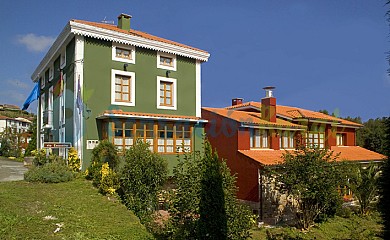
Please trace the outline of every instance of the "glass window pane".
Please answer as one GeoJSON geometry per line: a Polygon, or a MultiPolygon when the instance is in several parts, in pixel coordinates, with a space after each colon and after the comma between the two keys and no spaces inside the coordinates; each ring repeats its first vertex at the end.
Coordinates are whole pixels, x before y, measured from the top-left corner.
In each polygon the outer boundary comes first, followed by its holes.
{"type": "Polygon", "coordinates": [[[127,86],[123,86],[123,92],[124,92],[128,93],[129,91],[129,87],[127,86]]]}
{"type": "Polygon", "coordinates": [[[115,85],[115,90],[116,92],[120,92],[121,90],[121,86],[119,85],[115,85]]]}
{"type": "Polygon", "coordinates": [[[128,101],[129,99],[129,94],[123,94],[122,97],[123,95],[123,100],[128,101]]]}
{"type": "Polygon", "coordinates": [[[116,92],[115,95],[115,99],[117,100],[121,100],[121,94],[116,92]]]}
{"type": "Polygon", "coordinates": [[[167,91],[171,90],[171,87],[172,83],[166,83],[166,89],[167,91]]]}
{"type": "Polygon", "coordinates": [[[119,75],[116,75],[115,80],[115,84],[121,84],[122,82],[122,81],[119,75]]]}
{"type": "Polygon", "coordinates": [[[129,85],[129,78],[127,77],[123,77],[123,79],[122,84],[125,85],[129,85]]]}
{"type": "Polygon", "coordinates": [[[167,105],[171,105],[171,99],[170,98],[166,98],[166,103],[167,105]]]}

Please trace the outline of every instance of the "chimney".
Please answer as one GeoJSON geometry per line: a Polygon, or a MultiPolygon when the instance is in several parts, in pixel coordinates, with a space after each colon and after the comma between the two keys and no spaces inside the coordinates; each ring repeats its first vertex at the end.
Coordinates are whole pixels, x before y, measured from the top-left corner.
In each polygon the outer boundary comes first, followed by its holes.
{"type": "Polygon", "coordinates": [[[243,98],[233,98],[232,101],[232,106],[236,106],[237,105],[242,104],[243,100],[243,98]]]}
{"type": "Polygon", "coordinates": [[[117,27],[124,30],[130,30],[130,20],[132,17],[131,15],[125,14],[123,13],[118,16],[118,23],[117,27]]]}
{"type": "Polygon", "coordinates": [[[272,122],[276,122],[276,98],[273,97],[273,89],[274,91],[275,87],[268,86],[263,88],[265,90],[266,94],[265,98],[262,98],[261,101],[261,114],[263,119],[272,122]]]}

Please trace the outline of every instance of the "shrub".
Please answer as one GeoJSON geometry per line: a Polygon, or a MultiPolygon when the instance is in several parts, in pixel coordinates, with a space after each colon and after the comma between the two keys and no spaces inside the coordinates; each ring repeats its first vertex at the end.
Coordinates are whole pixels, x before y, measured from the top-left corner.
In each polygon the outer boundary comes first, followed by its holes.
{"type": "Polygon", "coordinates": [[[109,167],[114,171],[116,172],[118,169],[119,160],[119,156],[117,154],[117,149],[114,144],[111,143],[107,140],[103,140],[93,149],[92,153],[91,164],[88,168],[87,171],[88,175],[87,173],[86,179],[93,180],[93,184],[97,187],[99,186],[101,179],[101,173],[100,173],[102,166],[104,163],[108,163],[109,167]]]}
{"type": "Polygon", "coordinates": [[[48,161],[48,159],[46,157],[46,150],[44,149],[40,149],[42,150],[36,150],[32,151],[33,157],[34,155],[33,164],[35,166],[41,166],[47,163],[48,161]]]}
{"type": "Polygon", "coordinates": [[[176,239],[203,239],[211,237],[218,239],[246,239],[250,237],[250,230],[253,225],[253,217],[249,209],[245,206],[240,204],[236,198],[237,187],[235,186],[236,178],[230,174],[230,170],[224,161],[220,161],[216,153],[212,151],[210,143],[206,141],[203,155],[198,152],[188,153],[178,157],[179,163],[174,169],[174,176],[176,184],[176,193],[173,197],[173,207],[169,210],[171,217],[166,227],[166,236],[176,239]],[[211,186],[216,185],[217,182],[220,189],[216,194],[211,186]],[[214,200],[214,204],[208,209],[208,203],[214,200]],[[209,229],[214,225],[219,229],[209,229]],[[215,223],[211,223],[214,219],[215,223]]]}
{"type": "Polygon", "coordinates": [[[156,153],[152,153],[149,149],[149,144],[142,141],[138,140],[135,145],[126,151],[124,161],[125,159],[124,165],[121,171],[120,177],[121,187],[121,194],[126,206],[134,212],[140,219],[143,223],[147,222],[151,219],[151,215],[156,209],[158,201],[157,194],[166,180],[167,172],[167,162],[161,156],[156,153]]]}
{"type": "Polygon", "coordinates": [[[74,172],[78,172],[80,171],[81,163],[80,159],[76,150],[73,147],[69,149],[68,154],[68,165],[70,169],[74,172]]]}
{"type": "Polygon", "coordinates": [[[104,163],[100,171],[101,177],[98,188],[100,193],[113,195],[119,187],[119,179],[117,173],[116,173],[111,169],[109,167],[108,163],[104,163]]]}
{"type": "Polygon", "coordinates": [[[27,181],[32,182],[53,183],[64,182],[73,180],[74,176],[72,172],[70,170],[63,162],[58,161],[54,161],[45,164],[41,166],[33,166],[30,170],[25,173],[24,178],[27,181]]]}

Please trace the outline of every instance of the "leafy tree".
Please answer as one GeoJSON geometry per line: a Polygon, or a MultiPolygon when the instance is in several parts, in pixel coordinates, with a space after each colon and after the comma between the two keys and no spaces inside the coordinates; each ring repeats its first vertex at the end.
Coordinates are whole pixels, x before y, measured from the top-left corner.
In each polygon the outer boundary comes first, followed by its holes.
{"type": "Polygon", "coordinates": [[[31,156],[31,152],[35,150],[36,150],[37,144],[37,118],[35,117],[31,125],[30,124],[29,133],[31,134],[31,138],[26,149],[25,154],[27,156],[31,156]]]}
{"type": "Polygon", "coordinates": [[[92,151],[91,163],[87,170],[87,174],[86,178],[93,180],[93,184],[98,188],[102,178],[101,171],[103,163],[108,163],[109,167],[115,171],[117,171],[119,166],[119,157],[117,153],[117,149],[115,145],[107,140],[102,140],[92,151]]]}
{"type": "Polygon", "coordinates": [[[173,198],[173,205],[169,210],[171,216],[169,224],[170,237],[173,239],[246,239],[250,237],[249,231],[253,224],[252,216],[249,209],[245,206],[239,203],[236,197],[237,188],[235,187],[236,178],[230,174],[230,171],[225,162],[219,160],[217,154],[212,152],[210,143],[206,141],[203,154],[198,152],[188,153],[178,157],[179,164],[174,168],[174,176],[176,184],[176,193],[173,198]]]}
{"type": "Polygon", "coordinates": [[[120,172],[120,184],[121,194],[126,206],[133,211],[140,219],[144,223],[149,221],[152,213],[156,210],[158,202],[157,193],[161,189],[167,178],[167,164],[166,160],[156,153],[152,153],[149,149],[149,144],[139,140],[137,140],[135,145],[126,151],[124,158],[124,165],[120,172]]]}
{"type": "Polygon", "coordinates": [[[18,157],[22,154],[18,146],[18,137],[16,131],[16,129],[11,129],[13,128],[9,127],[4,130],[4,131],[1,136],[0,156],[1,155],[7,157],[18,157]]]}
{"type": "Polygon", "coordinates": [[[390,148],[390,116],[385,121],[386,133],[385,142],[387,159],[386,159],[382,169],[382,174],[379,181],[380,181],[379,190],[380,195],[379,208],[383,217],[384,223],[384,234],[383,239],[390,239],[390,207],[389,209],[390,203],[390,148]]]}
{"type": "Polygon", "coordinates": [[[307,229],[315,223],[321,215],[326,214],[330,215],[334,214],[333,205],[341,200],[337,190],[337,186],[344,181],[341,167],[335,164],[336,157],[333,156],[332,153],[324,149],[311,149],[303,148],[292,152],[286,152],[283,156],[283,161],[277,171],[270,171],[275,179],[275,182],[279,183],[279,190],[284,193],[292,197],[291,206],[296,216],[297,223],[297,227],[307,229]]]}
{"type": "Polygon", "coordinates": [[[227,239],[227,220],[223,187],[223,177],[218,156],[215,152],[213,154],[210,143],[206,143],[205,146],[204,167],[205,167],[201,183],[199,210],[200,215],[198,227],[200,239],[227,239]]]}
{"type": "Polygon", "coordinates": [[[380,167],[376,164],[371,163],[368,167],[360,164],[356,165],[352,167],[349,176],[349,181],[348,185],[357,199],[359,203],[360,207],[360,214],[364,215],[368,214],[369,209],[370,205],[378,196],[378,188],[380,173],[380,167]]]}
{"type": "Polygon", "coordinates": [[[358,130],[357,137],[357,144],[365,148],[379,153],[384,154],[386,150],[385,145],[385,118],[378,118],[376,119],[370,119],[362,125],[364,125],[364,127],[363,128],[358,130]]]}

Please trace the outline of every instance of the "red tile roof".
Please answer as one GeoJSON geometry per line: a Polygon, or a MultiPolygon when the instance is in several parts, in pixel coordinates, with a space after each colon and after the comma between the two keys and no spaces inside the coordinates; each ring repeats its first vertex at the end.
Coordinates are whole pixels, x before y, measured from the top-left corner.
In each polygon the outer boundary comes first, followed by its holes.
{"type": "Polygon", "coordinates": [[[302,129],[306,127],[299,125],[298,125],[282,119],[277,119],[275,123],[267,121],[261,118],[261,114],[259,113],[254,112],[238,111],[230,110],[222,108],[202,108],[202,110],[209,111],[224,117],[229,118],[238,122],[242,123],[260,125],[265,126],[293,128],[302,129]]]}
{"type": "Polygon", "coordinates": [[[198,117],[192,116],[175,115],[161,114],[148,113],[132,112],[124,112],[124,111],[120,109],[118,110],[106,110],[96,118],[100,118],[109,117],[113,115],[119,115],[125,117],[129,117],[158,118],[176,119],[191,120],[196,121],[200,120],[205,121],[198,117]]]}
{"type": "MultiPolygon", "coordinates": [[[[340,154],[336,160],[337,161],[354,161],[358,162],[371,161],[381,161],[387,158],[383,155],[366,149],[358,146],[335,146],[330,148],[333,153],[334,157],[338,154],[340,154]]],[[[279,164],[283,161],[282,156],[287,151],[285,150],[262,149],[260,150],[239,150],[238,152],[255,161],[263,165],[275,165],[279,164]]],[[[290,152],[293,150],[289,150],[290,152]]]]}
{"type": "MultiPolygon", "coordinates": [[[[363,125],[353,122],[339,118],[328,115],[318,112],[304,109],[300,108],[287,106],[277,105],[276,108],[276,113],[285,117],[294,119],[303,118],[311,119],[322,120],[333,122],[338,122],[341,124],[353,126],[358,127],[362,127],[363,125]]],[[[259,102],[255,102],[251,101],[253,102],[248,102],[241,104],[240,104],[233,106],[226,107],[226,109],[235,110],[233,109],[242,110],[248,108],[252,108],[256,109],[260,111],[261,107],[261,103],[259,102]]]]}
{"type": "Polygon", "coordinates": [[[116,25],[104,23],[100,23],[81,20],[76,20],[74,19],[70,21],[72,21],[78,23],[89,25],[91,26],[114,31],[131,35],[140,37],[151,40],[157,41],[174,45],[194,50],[199,51],[206,53],[208,53],[209,52],[196,48],[183,44],[169,40],[152,35],[144,32],[132,29],[128,30],[125,30],[117,27],[116,25]]]}
{"type": "Polygon", "coordinates": [[[358,146],[332,146],[330,150],[334,151],[334,154],[340,153],[340,155],[338,158],[339,160],[356,161],[366,161],[379,160],[377,161],[383,160],[387,157],[383,155],[358,146]]]}

